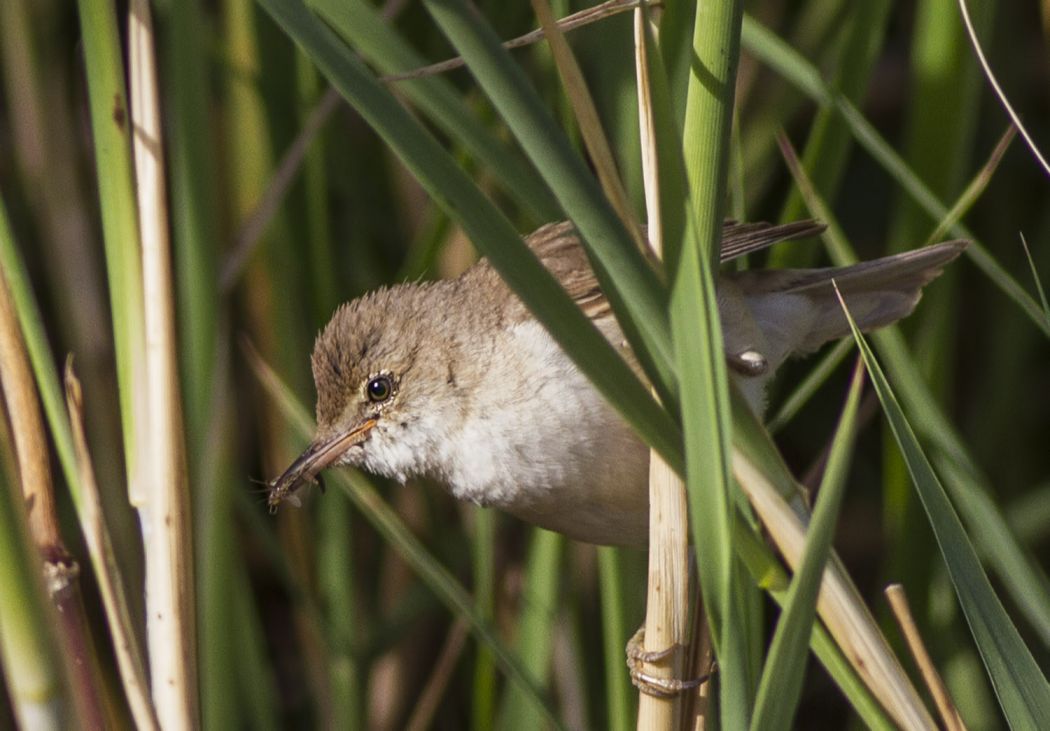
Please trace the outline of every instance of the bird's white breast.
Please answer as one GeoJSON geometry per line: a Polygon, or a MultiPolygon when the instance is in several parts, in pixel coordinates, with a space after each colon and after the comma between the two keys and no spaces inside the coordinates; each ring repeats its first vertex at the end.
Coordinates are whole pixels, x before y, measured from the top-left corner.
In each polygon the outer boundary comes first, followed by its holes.
{"type": "Polygon", "coordinates": [[[503,341],[493,351],[481,397],[462,424],[445,443],[446,478],[455,497],[496,506],[540,525],[592,542],[644,542],[647,519],[647,450],[540,325],[532,321],[518,324],[503,333],[503,341]]]}

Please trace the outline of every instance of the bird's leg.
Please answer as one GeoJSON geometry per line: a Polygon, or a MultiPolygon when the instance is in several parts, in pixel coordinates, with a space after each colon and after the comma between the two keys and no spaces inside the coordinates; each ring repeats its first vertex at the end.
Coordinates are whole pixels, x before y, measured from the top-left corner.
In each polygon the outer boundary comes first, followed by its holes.
{"type": "Polygon", "coordinates": [[[758,351],[752,348],[748,348],[736,353],[726,353],[727,362],[731,369],[742,376],[749,377],[754,377],[764,375],[768,369],[768,362],[765,356],[758,351]]]}
{"type": "Polygon", "coordinates": [[[660,698],[669,698],[694,689],[708,681],[710,673],[695,679],[666,678],[654,676],[643,671],[644,664],[655,663],[665,660],[671,656],[678,647],[673,646],[657,651],[648,651],[644,649],[645,628],[643,624],[629,640],[626,648],[627,664],[632,684],[642,692],[648,695],[660,698]]]}

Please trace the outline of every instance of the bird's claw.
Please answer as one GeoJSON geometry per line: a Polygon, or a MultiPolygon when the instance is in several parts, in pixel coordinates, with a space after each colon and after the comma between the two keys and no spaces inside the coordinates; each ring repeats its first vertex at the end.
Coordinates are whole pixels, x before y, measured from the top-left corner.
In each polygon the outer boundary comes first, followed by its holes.
{"type": "Polygon", "coordinates": [[[643,624],[635,633],[628,642],[626,647],[627,665],[632,684],[641,692],[657,698],[671,698],[683,693],[697,688],[709,680],[711,672],[698,678],[688,679],[660,677],[644,672],[643,668],[645,664],[658,663],[672,656],[678,646],[674,645],[657,651],[644,650],[645,629],[643,624]]]}

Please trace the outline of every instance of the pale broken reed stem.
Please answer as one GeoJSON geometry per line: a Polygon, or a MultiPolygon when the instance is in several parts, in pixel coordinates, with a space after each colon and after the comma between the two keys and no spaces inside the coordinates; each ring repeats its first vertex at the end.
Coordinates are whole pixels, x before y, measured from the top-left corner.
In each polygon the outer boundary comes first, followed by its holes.
{"type": "Polygon", "coordinates": [[[125,587],[114,552],[111,539],[103,518],[101,500],[84,429],[82,388],[76,376],[70,359],[67,363],[65,373],[66,398],[80,479],[82,506],[80,513],[81,527],[94,567],[124,691],[136,728],[140,731],[153,731],[159,727],[148,692],[144,661],[125,594],[125,587]]]}
{"type": "Polygon", "coordinates": [[[152,25],[148,0],[131,0],[128,25],[133,141],[142,250],[147,384],[144,396],[149,408],[149,434],[139,458],[148,486],[148,502],[140,512],[145,543],[147,626],[153,697],[159,722],[164,729],[191,729],[198,726],[194,589],[188,489],[186,473],[184,439],[175,350],[174,305],[161,126],[152,25]]]}

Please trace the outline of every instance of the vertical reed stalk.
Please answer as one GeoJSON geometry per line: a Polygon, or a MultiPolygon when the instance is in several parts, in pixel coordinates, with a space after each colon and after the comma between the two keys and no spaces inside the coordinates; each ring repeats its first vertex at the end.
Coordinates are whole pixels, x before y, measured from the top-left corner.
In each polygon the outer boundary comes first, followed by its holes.
{"type": "Polygon", "coordinates": [[[137,507],[147,501],[139,455],[148,451],[148,426],[147,401],[142,396],[146,387],[141,262],[124,73],[116,12],[111,0],[78,0],[90,105],[91,124],[105,248],[121,414],[128,496],[131,504],[137,507]]]}
{"type": "MultiPolygon", "coordinates": [[[[651,449],[649,477],[649,523],[648,583],[643,649],[648,653],[671,652],[664,661],[643,663],[642,670],[655,678],[680,679],[684,668],[682,650],[686,645],[688,629],[688,515],[684,482],[655,451],[651,449]]],[[[664,248],[657,163],[658,156],[649,79],[647,15],[640,7],[634,11],[636,70],[643,175],[650,246],[658,257],[662,257],[664,248]]],[[[659,697],[643,691],[639,697],[638,728],[655,731],[680,727],[680,696],[659,697]]]]}
{"type": "Polygon", "coordinates": [[[163,145],[152,24],[148,0],[132,0],[128,24],[134,158],[136,173],[142,255],[147,384],[144,396],[149,406],[149,436],[140,459],[148,465],[148,502],[140,511],[145,534],[148,638],[154,700],[163,729],[186,729],[198,726],[198,705],[195,612],[190,507],[176,350],[173,283],[171,265],[163,145]]]}
{"type": "Polygon", "coordinates": [[[83,395],[79,379],[75,375],[71,359],[67,364],[65,376],[66,400],[77,460],[82,496],[80,515],[81,528],[92,559],[112,638],[114,651],[126,698],[134,721],[139,731],[155,731],[159,726],[148,691],[144,660],[138,638],[134,630],[122,580],[110,536],[102,512],[102,503],[88,446],[83,421],[83,395]]]}
{"type": "Polygon", "coordinates": [[[732,421],[721,324],[715,290],[724,213],[726,208],[729,155],[743,6],[738,0],[697,5],[692,38],[682,145],[684,161],[686,220],[685,235],[673,277],[670,311],[676,359],[682,384],[681,407],[686,457],[686,475],[693,542],[705,610],[718,663],[719,723],[729,728],[744,728],[749,722],[753,695],[749,639],[756,634],[752,614],[744,609],[754,587],[744,584],[734,551],[735,488],[729,470],[732,421]]]}
{"type": "Polygon", "coordinates": [[[48,596],[54,607],[62,658],[69,679],[76,715],[87,728],[100,728],[108,725],[99,681],[100,670],[79,588],[79,566],[65,546],[59,527],[47,444],[41,412],[26,350],[9,290],[5,281],[0,276],[0,377],[22,484],[22,497],[28,510],[29,535],[37,550],[48,596]]]}
{"type": "MultiPolygon", "coordinates": [[[[41,523],[51,522],[48,516],[29,518],[33,507],[26,499],[32,495],[49,501],[50,495],[40,495],[30,481],[41,488],[43,480],[50,480],[40,426],[39,413],[25,364],[25,354],[5,274],[0,271],[0,375],[11,435],[15,443],[19,475],[25,487],[19,491],[15,485],[0,484],[0,655],[17,721],[25,728],[60,729],[69,719],[63,666],[57,651],[56,620],[45,601],[40,557],[31,547],[30,522],[35,523],[39,533],[41,523]],[[34,408],[36,412],[36,435],[32,423],[34,408]]],[[[5,208],[0,200],[0,237],[12,244],[5,208]]]]}

